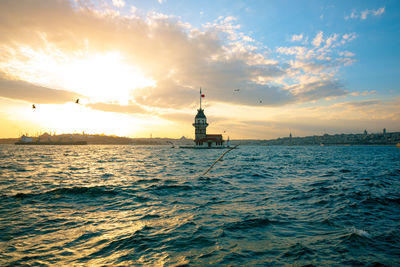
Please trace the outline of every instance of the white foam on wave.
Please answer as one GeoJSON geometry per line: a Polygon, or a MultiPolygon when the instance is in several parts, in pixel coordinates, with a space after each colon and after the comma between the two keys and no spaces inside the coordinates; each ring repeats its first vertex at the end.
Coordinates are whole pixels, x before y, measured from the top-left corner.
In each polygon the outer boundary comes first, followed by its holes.
{"type": "Polygon", "coordinates": [[[358,229],[354,227],[353,226],[350,230],[351,232],[356,234],[356,235],[364,237],[368,237],[368,239],[371,235],[366,231],[361,229],[358,229]]]}

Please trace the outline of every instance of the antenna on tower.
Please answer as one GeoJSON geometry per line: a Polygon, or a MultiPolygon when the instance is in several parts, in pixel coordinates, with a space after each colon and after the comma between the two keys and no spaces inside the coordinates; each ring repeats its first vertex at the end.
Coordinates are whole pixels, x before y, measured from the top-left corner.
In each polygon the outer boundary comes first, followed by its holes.
{"type": "Polygon", "coordinates": [[[202,99],[201,100],[202,96],[201,98],[202,94],[201,87],[200,88],[200,111],[201,109],[201,101],[202,99]]]}
{"type": "Polygon", "coordinates": [[[204,96],[206,95],[202,94],[201,87],[200,88],[200,110],[202,110],[201,106],[202,100],[202,98],[206,97],[204,96]]]}

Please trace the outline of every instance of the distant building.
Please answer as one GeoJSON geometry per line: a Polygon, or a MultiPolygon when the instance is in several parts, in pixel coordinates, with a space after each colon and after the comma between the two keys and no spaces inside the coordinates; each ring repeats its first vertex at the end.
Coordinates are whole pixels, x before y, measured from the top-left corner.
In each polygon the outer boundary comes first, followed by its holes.
{"type": "Polygon", "coordinates": [[[39,135],[40,139],[40,140],[51,141],[51,135],[48,133],[47,132],[43,133],[40,137],[39,135]]]}
{"type": "Polygon", "coordinates": [[[194,121],[193,125],[195,128],[195,147],[200,148],[210,148],[223,147],[224,140],[223,139],[222,134],[207,134],[206,131],[207,125],[208,127],[207,119],[201,106],[201,101],[204,96],[205,95],[201,93],[201,88],[200,91],[200,108],[196,111],[198,111],[194,121]]]}
{"type": "Polygon", "coordinates": [[[22,138],[21,136],[20,141],[26,143],[34,141],[33,140],[33,138],[31,137],[27,137],[29,136],[22,135],[22,138]]]}

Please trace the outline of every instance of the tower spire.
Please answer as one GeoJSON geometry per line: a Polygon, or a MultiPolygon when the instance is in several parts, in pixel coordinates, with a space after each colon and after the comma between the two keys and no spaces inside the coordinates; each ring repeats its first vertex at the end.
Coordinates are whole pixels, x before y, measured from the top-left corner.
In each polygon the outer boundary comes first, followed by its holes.
{"type": "Polygon", "coordinates": [[[202,102],[202,98],[203,98],[206,96],[202,93],[201,88],[200,86],[200,110],[202,110],[202,105],[201,107],[202,102]]]}

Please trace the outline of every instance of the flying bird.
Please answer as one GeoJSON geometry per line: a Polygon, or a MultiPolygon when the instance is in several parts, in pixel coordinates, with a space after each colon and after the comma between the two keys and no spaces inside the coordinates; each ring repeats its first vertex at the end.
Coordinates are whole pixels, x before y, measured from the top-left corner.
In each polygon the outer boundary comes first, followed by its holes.
{"type": "Polygon", "coordinates": [[[234,89],[235,92],[239,92],[241,90],[239,89],[234,89]]]}
{"type": "Polygon", "coordinates": [[[79,104],[79,99],[76,99],[75,103],[78,104],[79,104]]]}
{"type": "Polygon", "coordinates": [[[261,103],[262,103],[262,100],[258,101],[261,103]]]}
{"type": "Polygon", "coordinates": [[[35,104],[32,104],[32,109],[36,109],[36,108],[35,104]]]}

